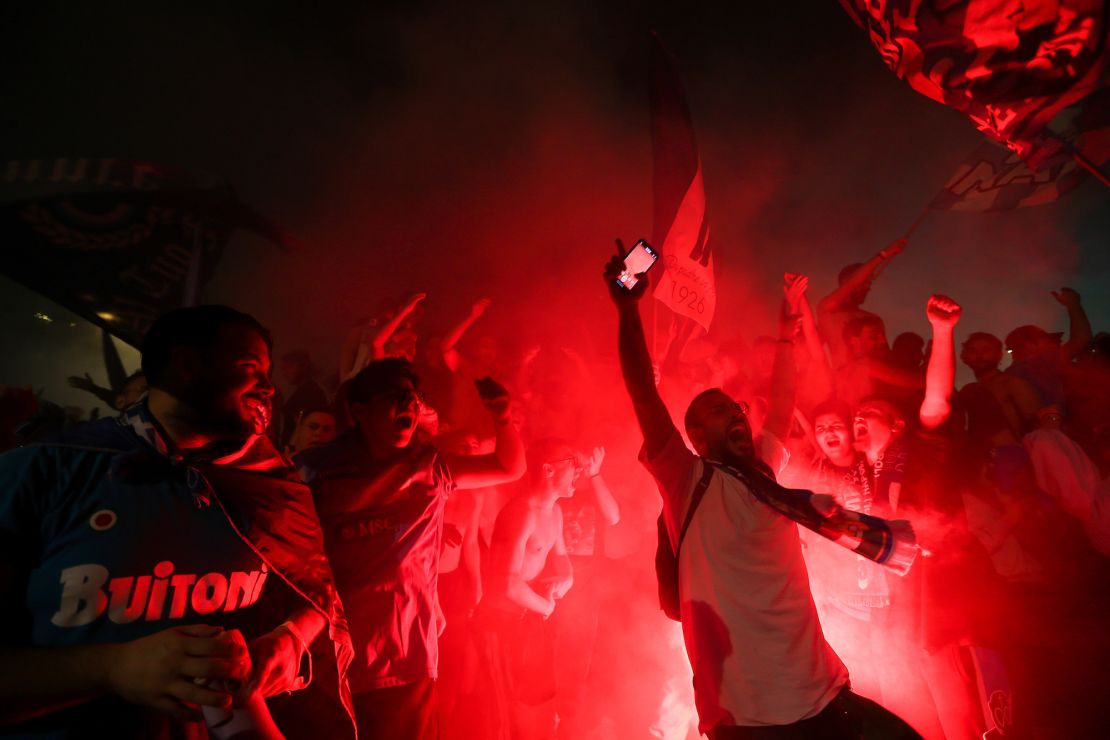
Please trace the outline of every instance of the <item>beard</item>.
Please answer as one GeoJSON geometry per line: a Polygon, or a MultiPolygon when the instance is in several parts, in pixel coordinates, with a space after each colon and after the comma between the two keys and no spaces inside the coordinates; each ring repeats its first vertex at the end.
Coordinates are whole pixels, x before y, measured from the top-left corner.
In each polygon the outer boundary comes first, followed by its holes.
{"type": "Polygon", "coordinates": [[[240,396],[229,394],[226,390],[218,389],[207,383],[199,383],[182,395],[182,399],[196,414],[194,422],[198,429],[210,435],[227,439],[244,439],[250,436],[265,433],[270,423],[272,415],[272,405],[270,399],[257,399],[248,404],[240,396]]]}

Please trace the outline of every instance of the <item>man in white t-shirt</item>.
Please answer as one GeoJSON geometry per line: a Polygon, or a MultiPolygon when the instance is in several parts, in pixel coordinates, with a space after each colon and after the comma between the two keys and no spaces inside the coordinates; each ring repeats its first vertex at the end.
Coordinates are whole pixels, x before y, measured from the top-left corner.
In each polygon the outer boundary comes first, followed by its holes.
{"type": "MultiPolygon", "coordinates": [[[[918,738],[910,727],[878,705],[850,692],[847,670],[824,638],[809,587],[796,524],[760,502],[737,477],[716,468],[686,533],[679,555],[679,592],[684,638],[691,663],[700,730],[714,740],[742,738],[918,738]]],[[[656,479],[664,501],[664,516],[673,547],[708,461],[741,468],[756,468],[773,476],[766,454],[782,444],[765,432],[758,452],[744,408],[718,388],[704,391],[694,398],[685,414],[685,428],[698,455],[687,449],[657,391],[638,306],[647,284],[645,275],[630,292],[616,282],[624,267],[621,249],[606,267],[605,279],[619,316],[618,346],[623,376],[644,438],[641,459],[656,479]]]]}

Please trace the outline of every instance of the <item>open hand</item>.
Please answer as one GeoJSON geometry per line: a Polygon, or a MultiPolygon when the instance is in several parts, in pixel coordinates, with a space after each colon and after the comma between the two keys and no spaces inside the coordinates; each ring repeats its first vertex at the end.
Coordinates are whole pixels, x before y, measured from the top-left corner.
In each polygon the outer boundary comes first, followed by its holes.
{"type": "Polygon", "coordinates": [[[790,307],[790,314],[799,314],[801,309],[801,304],[808,286],[808,277],[800,274],[784,273],[784,295],[790,307]]]}
{"type": "Polygon", "coordinates": [[[71,387],[86,391],[90,391],[96,387],[95,383],[89,374],[85,373],[83,377],[79,376],[71,376],[67,378],[68,383],[71,387]]]}
{"type": "Polygon", "coordinates": [[[619,305],[633,303],[641,298],[646,291],[649,283],[646,273],[637,274],[638,282],[631,290],[626,289],[617,282],[625,268],[624,256],[627,252],[622,240],[616,239],[616,250],[617,254],[608,261],[603,274],[612,300],[619,305]]]}
{"type": "Polygon", "coordinates": [[[594,448],[586,462],[585,468],[587,473],[590,477],[594,477],[599,474],[605,455],[605,449],[602,445],[594,448]]]}
{"type": "Polygon", "coordinates": [[[170,628],[136,640],[118,644],[107,668],[107,680],[112,691],[131,703],[152,707],[183,720],[199,720],[201,716],[198,705],[228,709],[232,703],[232,694],[205,684],[225,682],[239,683],[247,680],[251,673],[251,658],[242,635],[237,631],[225,631],[218,627],[206,625],[191,625],[170,628]]]}

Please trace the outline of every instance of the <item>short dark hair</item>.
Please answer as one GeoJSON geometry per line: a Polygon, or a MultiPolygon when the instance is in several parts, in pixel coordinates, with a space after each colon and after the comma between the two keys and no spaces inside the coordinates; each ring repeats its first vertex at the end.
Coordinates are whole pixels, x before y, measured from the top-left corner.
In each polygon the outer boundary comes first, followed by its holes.
{"type": "Polygon", "coordinates": [[[169,364],[172,350],[178,347],[206,349],[214,345],[222,328],[231,325],[244,326],[258,333],[266,343],[268,350],[272,351],[273,339],[269,331],[255,317],[223,305],[202,305],[171,310],[157,319],[147,331],[140,345],[142,373],[146,375],[149,386],[155,387],[164,381],[164,374],[169,364]]]}
{"type": "Polygon", "coordinates": [[[852,412],[847,403],[838,399],[829,399],[816,405],[810,414],[810,419],[815,423],[819,416],[833,414],[850,423],[852,419],[852,412]]]}
{"type": "Polygon", "coordinates": [[[526,451],[527,466],[531,479],[536,480],[542,477],[542,468],[545,463],[553,462],[553,456],[563,449],[570,449],[572,456],[576,456],[576,448],[565,439],[556,437],[549,437],[536,440],[529,444],[526,451]]]}
{"type": "Polygon", "coordinates": [[[906,415],[903,409],[896,403],[891,400],[887,397],[879,394],[871,394],[861,399],[856,405],[855,411],[865,406],[876,406],[882,408],[891,418],[894,421],[906,422],[906,415]]]}
{"type": "Polygon", "coordinates": [[[885,333],[885,324],[880,317],[872,315],[864,315],[852,319],[846,322],[842,330],[842,339],[846,344],[850,339],[859,337],[868,326],[873,326],[885,333]]]}
{"type": "Polygon", "coordinates": [[[838,272],[838,285],[844,285],[852,277],[855,272],[865,266],[861,263],[856,263],[845,266],[838,272]]]}
{"type": "Polygon", "coordinates": [[[313,414],[320,413],[328,414],[338,421],[339,417],[333,406],[329,405],[313,404],[306,407],[298,411],[296,419],[297,422],[307,418],[313,414]]]}
{"type": "Polygon", "coordinates": [[[965,340],[962,347],[965,347],[973,341],[983,341],[987,342],[1001,355],[1003,351],[1003,344],[1001,339],[994,335],[987,332],[972,332],[965,340]]]}
{"type": "Polygon", "coordinates": [[[375,396],[396,386],[400,381],[409,380],[414,387],[419,387],[419,378],[412,363],[402,358],[387,358],[371,362],[347,383],[346,396],[348,404],[360,402],[367,403],[375,396]]]}
{"type": "Polygon", "coordinates": [[[704,398],[714,394],[719,394],[728,395],[721,388],[713,387],[705,390],[697,394],[690,402],[684,415],[684,427],[688,434],[690,429],[696,422],[693,410],[696,404],[704,398]]]}

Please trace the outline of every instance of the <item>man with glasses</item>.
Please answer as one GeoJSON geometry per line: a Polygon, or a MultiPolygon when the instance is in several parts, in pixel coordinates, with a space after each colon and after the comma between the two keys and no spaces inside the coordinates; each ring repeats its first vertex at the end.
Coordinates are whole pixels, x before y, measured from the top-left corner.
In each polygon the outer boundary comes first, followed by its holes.
{"type": "Polygon", "coordinates": [[[645,274],[630,292],[616,282],[624,267],[621,245],[603,275],[618,313],[618,352],[625,384],[644,438],[641,460],[656,480],[663,502],[664,519],[672,547],[678,550],[678,592],[685,643],[694,674],[694,690],[700,730],[712,740],[759,738],[861,737],[916,738],[911,729],[880,706],[849,691],[848,671],[824,638],[810,590],[796,523],[762,502],[746,481],[774,474],[757,447],[745,409],[720,389],[709,389],[695,396],[685,414],[685,430],[697,454],[688,450],[656,388],[638,304],[648,284],[645,274]],[[678,549],[679,535],[696,492],[703,494],[678,549]]]}
{"type": "Polygon", "coordinates": [[[529,446],[529,486],[508,502],[498,516],[491,542],[484,596],[478,615],[479,642],[492,684],[500,738],[552,738],[555,731],[555,664],[552,635],[545,621],[553,614],[556,604],[573,585],[573,574],[564,539],[562,511],[558,502],[574,495],[576,481],[582,472],[574,449],[561,440],[546,439],[529,446]]]}
{"type": "MultiPolygon", "coordinates": [[[[361,738],[400,740],[435,738],[438,733],[433,691],[438,669],[438,633],[443,629],[436,596],[445,502],[453,490],[490,486],[519,479],[525,471],[525,452],[510,417],[511,403],[505,388],[488,378],[475,383],[497,431],[495,452],[471,457],[438,452],[417,432],[423,398],[411,362],[396,357],[372,362],[349,382],[346,399],[356,425],[328,445],[307,449],[296,458],[303,477],[312,487],[337,585],[349,618],[357,655],[349,676],[361,738]]],[[[320,727],[320,737],[331,737],[320,727]]]]}

